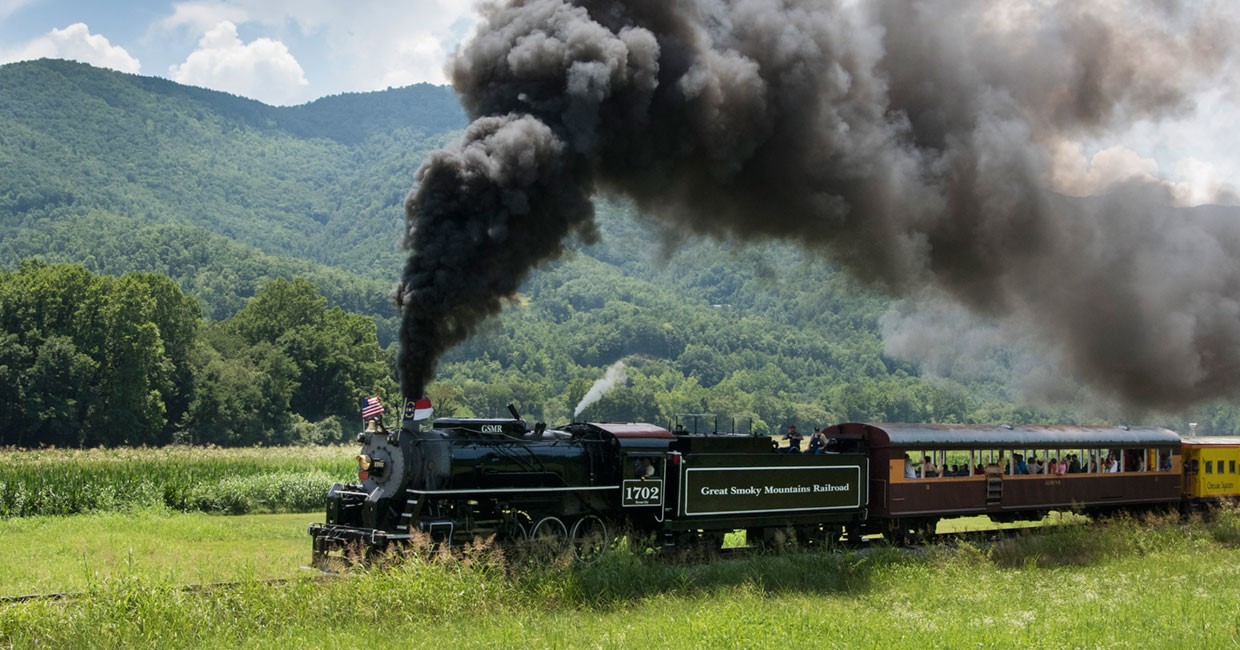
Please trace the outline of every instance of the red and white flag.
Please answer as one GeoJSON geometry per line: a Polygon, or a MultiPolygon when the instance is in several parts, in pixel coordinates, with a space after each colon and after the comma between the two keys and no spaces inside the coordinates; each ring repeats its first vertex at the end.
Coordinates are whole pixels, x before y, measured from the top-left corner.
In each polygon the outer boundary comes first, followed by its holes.
{"type": "Polygon", "coordinates": [[[364,421],[384,413],[385,409],[382,405],[379,397],[366,397],[361,399],[361,413],[364,421]]]}
{"type": "Polygon", "coordinates": [[[405,406],[403,417],[404,420],[417,421],[429,419],[431,417],[433,410],[431,402],[428,398],[423,398],[416,400],[407,400],[405,406]]]}

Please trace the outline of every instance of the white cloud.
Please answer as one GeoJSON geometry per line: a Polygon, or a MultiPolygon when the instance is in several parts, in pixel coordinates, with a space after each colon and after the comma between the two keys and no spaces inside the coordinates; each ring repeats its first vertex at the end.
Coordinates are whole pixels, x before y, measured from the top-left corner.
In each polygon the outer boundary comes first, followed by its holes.
{"type": "Polygon", "coordinates": [[[353,59],[350,68],[360,91],[423,82],[442,84],[449,82],[444,73],[445,63],[456,48],[471,34],[478,20],[473,0],[433,0],[429,2],[408,3],[368,15],[355,15],[344,18],[347,24],[343,29],[332,28],[328,33],[328,43],[334,52],[370,52],[372,56],[353,59]]]}
{"type": "Polygon", "coordinates": [[[1240,202],[1240,193],[1217,164],[1189,157],[1178,161],[1174,170],[1174,190],[1177,203],[1181,205],[1192,206],[1207,204],[1225,204],[1234,205],[1240,202]]]}
{"type": "Polygon", "coordinates": [[[1119,183],[1132,180],[1147,182],[1157,182],[1158,164],[1154,159],[1141,156],[1133,150],[1121,145],[1112,146],[1102,150],[1087,159],[1082,142],[1062,140],[1052,146],[1052,171],[1051,186],[1055,191],[1074,196],[1084,196],[1102,193],[1119,183]]]}
{"type": "Polygon", "coordinates": [[[129,73],[138,73],[140,69],[140,61],[132,56],[121,46],[111,44],[107,38],[98,34],[91,34],[87,25],[83,23],[75,23],[63,29],[53,29],[48,33],[14,49],[0,51],[0,63],[43,58],[53,58],[74,60],[129,73]]]}
{"type": "Polygon", "coordinates": [[[183,64],[171,66],[170,77],[177,82],[215,89],[257,99],[270,104],[292,104],[306,99],[307,79],[299,63],[282,42],[266,38],[258,38],[247,44],[242,42],[238,35],[236,25],[229,21],[221,21],[199,40],[198,49],[191,53],[183,64]]]}
{"type": "Polygon", "coordinates": [[[200,34],[225,19],[236,25],[258,26],[284,35],[284,42],[295,43],[301,38],[318,40],[334,65],[316,76],[313,96],[346,91],[364,91],[423,82],[442,84],[447,82],[444,72],[445,63],[452,52],[471,32],[477,18],[474,8],[478,0],[418,0],[414,2],[394,3],[387,0],[356,0],[347,4],[331,0],[191,0],[173,5],[173,13],[158,23],[165,30],[188,29],[200,34]]]}
{"type": "Polygon", "coordinates": [[[378,87],[402,86],[423,82],[438,84],[447,83],[444,69],[448,53],[444,43],[438,38],[428,33],[397,41],[392,48],[394,56],[384,62],[375,72],[380,74],[378,87]]]}
{"type": "MultiPolygon", "coordinates": [[[[1102,194],[1122,183],[1132,181],[1161,184],[1169,189],[1177,205],[1192,206],[1207,204],[1225,204],[1234,205],[1240,202],[1240,193],[1230,180],[1226,168],[1216,163],[1189,156],[1175,158],[1170,175],[1163,171],[1155,158],[1143,156],[1125,145],[1114,145],[1101,150],[1089,157],[1084,154],[1085,147],[1080,141],[1060,140],[1051,145],[1051,159],[1050,186],[1054,191],[1073,196],[1088,196],[1102,194]]],[[[1184,152],[1172,152],[1182,156],[1184,152]]]]}
{"type": "Polygon", "coordinates": [[[448,81],[444,73],[445,63],[455,48],[471,33],[478,19],[475,9],[476,0],[421,0],[417,2],[393,3],[380,0],[364,0],[350,5],[320,0],[250,0],[249,4],[258,19],[274,22],[281,20],[292,22],[305,34],[321,31],[332,56],[344,61],[348,71],[350,90],[372,90],[423,82],[443,84],[448,81]]]}
{"type": "Polygon", "coordinates": [[[169,30],[187,27],[196,33],[203,34],[214,28],[222,22],[227,21],[235,25],[244,23],[249,20],[249,15],[243,8],[218,2],[184,2],[173,5],[173,14],[159,21],[160,26],[169,30]]]}

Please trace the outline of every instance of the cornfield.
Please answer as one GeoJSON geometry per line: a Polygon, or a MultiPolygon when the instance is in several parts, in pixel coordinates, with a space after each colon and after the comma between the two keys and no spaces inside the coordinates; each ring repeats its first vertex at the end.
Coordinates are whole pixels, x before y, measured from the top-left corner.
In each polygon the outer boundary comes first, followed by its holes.
{"type": "Polygon", "coordinates": [[[180,511],[199,511],[237,514],[255,512],[304,512],[322,507],[327,489],[335,482],[348,480],[356,470],[351,447],[268,447],[237,449],[178,447],[151,449],[40,450],[36,451],[0,450],[0,518],[46,515],[64,515],[145,507],[164,507],[180,511]]]}

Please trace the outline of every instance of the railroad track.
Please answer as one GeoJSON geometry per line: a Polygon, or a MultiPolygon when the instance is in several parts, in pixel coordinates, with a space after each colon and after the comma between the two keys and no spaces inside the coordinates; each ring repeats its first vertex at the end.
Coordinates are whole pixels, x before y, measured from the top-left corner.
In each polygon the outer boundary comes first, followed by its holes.
{"type": "MultiPolygon", "coordinates": [[[[301,580],[301,578],[278,578],[265,580],[237,581],[191,584],[175,587],[175,590],[187,593],[207,593],[255,585],[278,587],[301,580]]],[[[6,596],[0,596],[0,605],[42,601],[69,601],[79,599],[91,595],[90,591],[72,591],[6,596]]],[[[316,582],[325,582],[344,577],[340,574],[332,574],[322,573],[307,567],[302,568],[317,573],[310,579],[316,582]]]]}

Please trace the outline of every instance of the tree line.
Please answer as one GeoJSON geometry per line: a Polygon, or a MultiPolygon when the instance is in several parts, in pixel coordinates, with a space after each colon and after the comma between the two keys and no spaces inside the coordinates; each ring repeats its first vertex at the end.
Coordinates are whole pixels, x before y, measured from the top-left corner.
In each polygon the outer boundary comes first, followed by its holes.
{"type": "Polygon", "coordinates": [[[0,271],[0,445],[77,447],[82,446],[156,445],[178,442],[227,446],[335,441],[356,428],[358,395],[392,393],[391,358],[378,344],[372,319],[327,306],[327,301],[307,280],[278,278],[268,283],[232,317],[217,321],[204,321],[198,301],[182,292],[169,277],[151,273],[127,273],[117,277],[97,275],[78,265],[25,261],[13,272],[0,271]]]}
{"type": "MultiPolygon", "coordinates": [[[[95,274],[83,266],[28,260],[12,271],[0,271],[0,445],[78,447],[185,443],[233,446],[344,442],[358,430],[358,397],[380,395],[393,413],[399,396],[394,374],[394,349],[379,346],[374,319],[331,306],[310,281],[279,277],[266,283],[229,318],[205,319],[200,302],[158,273],[95,274]]],[[[826,338],[798,319],[788,323],[677,300],[677,294],[625,276],[583,255],[538,273],[527,288],[538,300],[521,300],[447,355],[428,391],[439,416],[504,416],[506,404],[514,402],[528,419],[560,424],[575,418],[574,407],[609,363],[624,359],[628,377],[580,415],[580,419],[651,422],[776,434],[789,424],[818,426],[842,421],[1019,422],[1090,422],[1068,407],[1055,411],[1027,409],[1000,394],[925,378],[881,355],[882,346],[869,322],[882,302],[865,307],[865,297],[835,298],[839,312],[861,320],[850,327],[839,319],[821,318],[836,335],[826,338]],[[718,414],[719,418],[684,419],[694,413],[718,414]]],[[[1233,431],[1240,416],[1230,404],[1210,404],[1189,415],[1204,434],[1233,431]]],[[[709,284],[728,275],[689,266],[668,270],[685,282],[709,284]]],[[[744,312],[763,310],[744,303],[749,278],[729,293],[744,312]]],[[[1165,418],[1151,422],[1184,431],[1184,424],[1165,418]]],[[[820,290],[836,295],[827,274],[820,290]]],[[[820,305],[808,291],[797,296],[820,305]]]]}

